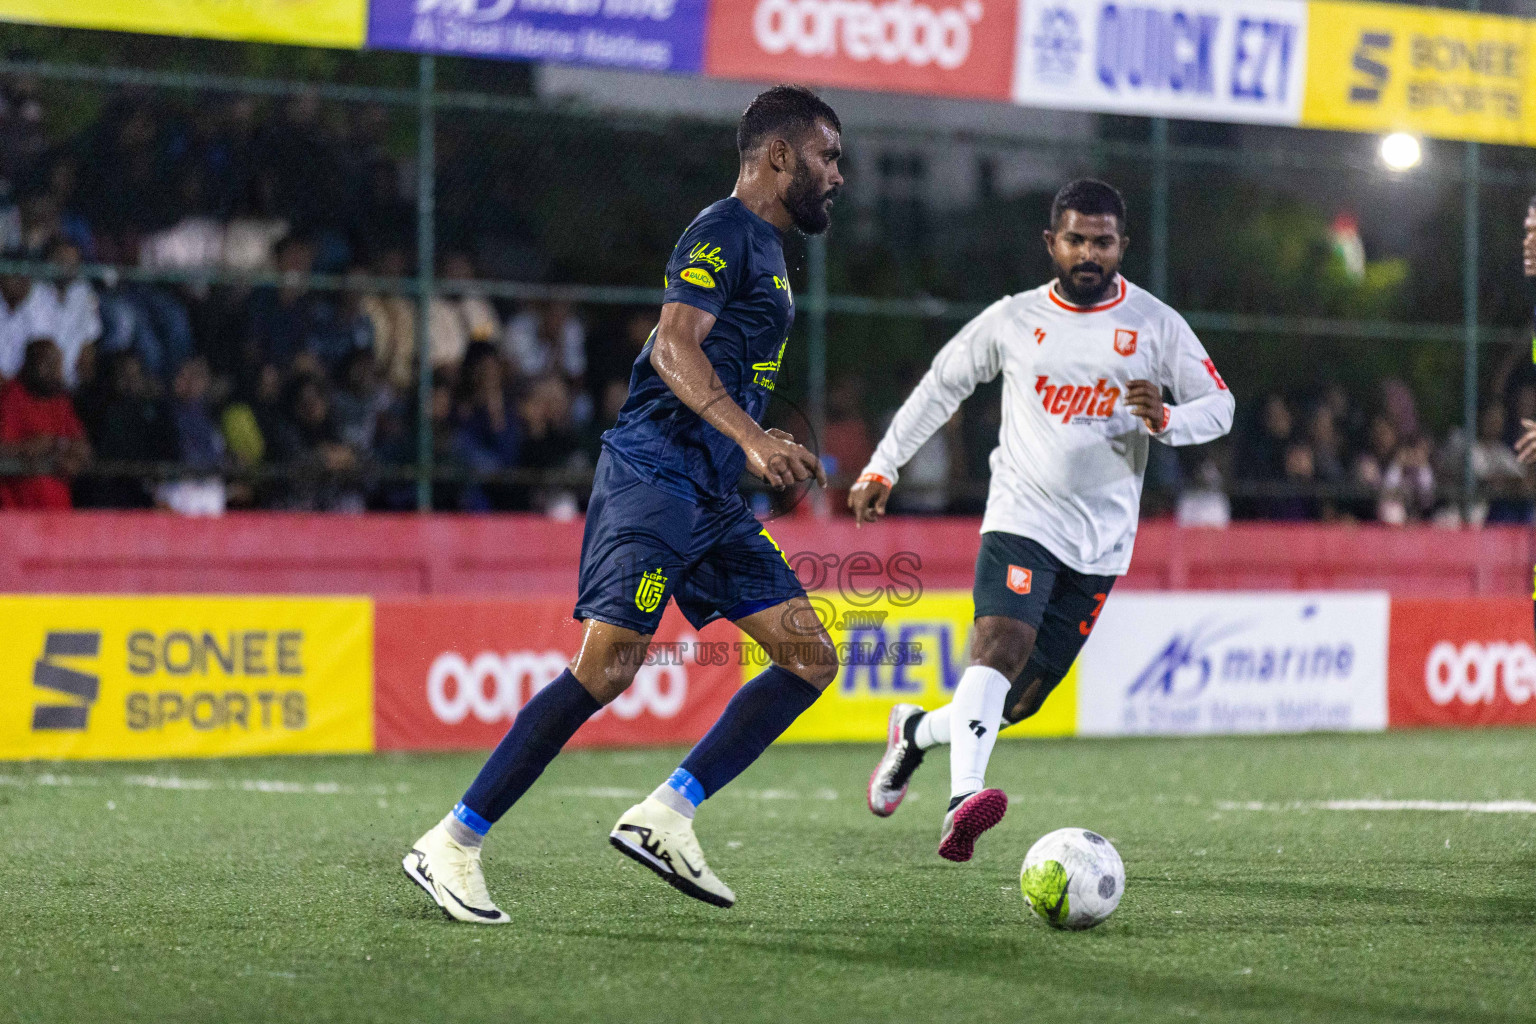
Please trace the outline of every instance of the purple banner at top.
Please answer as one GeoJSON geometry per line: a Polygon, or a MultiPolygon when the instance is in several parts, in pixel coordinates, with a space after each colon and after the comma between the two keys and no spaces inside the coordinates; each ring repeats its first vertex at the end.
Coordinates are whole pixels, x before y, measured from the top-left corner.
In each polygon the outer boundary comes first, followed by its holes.
{"type": "Polygon", "coordinates": [[[366,47],[510,59],[576,63],[653,71],[700,72],[707,0],[370,0],[366,47]]]}

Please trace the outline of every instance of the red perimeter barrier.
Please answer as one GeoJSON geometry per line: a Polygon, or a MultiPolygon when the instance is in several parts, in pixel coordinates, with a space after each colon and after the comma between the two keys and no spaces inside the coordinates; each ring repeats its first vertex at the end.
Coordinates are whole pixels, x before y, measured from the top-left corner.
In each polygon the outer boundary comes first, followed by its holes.
{"type": "MultiPolygon", "coordinates": [[[[44,513],[0,512],[0,590],[15,593],[342,593],[378,596],[500,596],[573,598],[582,532],[582,521],[556,522],[537,516],[234,514],[216,519],[189,519],[165,513],[44,513]]],[[[1126,589],[1376,589],[1401,597],[1530,596],[1535,545],[1530,529],[1495,526],[1477,531],[1245,523],[1225,530],[1184,530],[1157,520],[1143,524],[1126,589]]],[[[897,518],[857,531],[849,521],[794,518],[768,523],[770,532],[804,575],[821,573],[820,586],[850,585],[864,589],[893,581],[882,572],[895,554],[911,551],[922,563],[915,573],[925,588],[970,588],[978,537],[978,520],[897,518]]]]}

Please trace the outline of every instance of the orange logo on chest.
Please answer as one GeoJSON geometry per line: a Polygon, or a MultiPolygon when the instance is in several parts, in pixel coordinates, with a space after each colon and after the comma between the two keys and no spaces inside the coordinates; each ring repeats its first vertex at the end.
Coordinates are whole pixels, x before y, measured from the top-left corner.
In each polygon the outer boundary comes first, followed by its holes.
{"type": "Polygon", "coordinates": [[[1114,337],[1114,350],[1122,356],[1129,357],[1135,353],[1137,345],[1137,331],[1126,329],[1116,329],[1114,337]]]}

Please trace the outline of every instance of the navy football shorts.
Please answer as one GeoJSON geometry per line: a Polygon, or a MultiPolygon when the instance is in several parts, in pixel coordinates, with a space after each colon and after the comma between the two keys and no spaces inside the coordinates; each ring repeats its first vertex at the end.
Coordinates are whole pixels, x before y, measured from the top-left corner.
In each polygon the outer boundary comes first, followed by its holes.
{"type": "Polygon", "coordinates": [[[1017,535],[995,531],[984,533],[977,560],[973,593],[975,616],[1006,616],[1026,623],[1038,630],[1034,650],[1025,668],[1010,690],[1005,713],[1009,722],[1017,722],[1034,714],[1070,669],[1084,645],[1117,578],[1080,573],[1067,566],[1038,543],[1017,535]]]}
{"type": "Polygon", "coordinates": [[[572,616],[578,620],[594,619],[647,634],[654,634],[670,597],[695,629],[721,617],[735,621],[806,593],[779,548],[739,494],[715,504],[696,504],[662,490],[643,480],[621,459],[605,448],[598,461],[585,524],[579,576],[579,596],[572,616]]]}

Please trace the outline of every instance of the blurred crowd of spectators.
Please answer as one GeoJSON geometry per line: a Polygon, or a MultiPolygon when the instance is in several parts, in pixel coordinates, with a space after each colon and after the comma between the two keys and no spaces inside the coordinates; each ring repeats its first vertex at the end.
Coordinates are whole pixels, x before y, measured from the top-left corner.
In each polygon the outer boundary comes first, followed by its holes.
{"type": "MultiPolygon", "coordinates": [[[[349,511],[415,508],[419,350],[417,302],[406,294],[362,287],[367,277],[403,279],[415,272],[414,208],[403,163],[386,149],[387,118],[380,108],[322,109],[313,99],[299,96],[269,110],[248,97],[212,101],[193,112],[163,110],[131,97],[108,106],[90,128],[62,142],[49,139],[42,106],[25,80],[7,82],[0,98],[0,256],[77,267],[84,261],[180,274],[183,285],[0,276],[0,458],[52,475],[0,477],[0,506],[167,507],[193,513],[244,507],[349,511]],[[207,282],[213,272],[282,274],[277,285],[255,287],[207,282]],[[103,474],[107,465],[180,463],[175,474],[103,474]],[[357,285],[337,291],[311,288],[307,275],[333,274],[357,285]],[[98,470],[64,482],[91,460],[98,470]]],[[[595,462],[599,435],[623,402],[629,366],[654,324],[655,310],[630,310],[590,323],[568,303],[507,303],[471,293],[433,299],[424,343],[432,376],[429,408],[436,464],[451,473],[434,491],[434,505],[454,510],[576,510],[579,487],[540,487],[519,478],[483,484],[453,477],[451,471],[568,470],[574,480],[595,462]]],[[[478,271],[469,253],[441,253],[436,274],[447,282],[474,280],[478,271]]]]}
{"type": "MultiPolygon", "coordinates": [[[[416,266],[409,166],[387,148],[388,118],[379,107],[322,108],[301,96],[269,106],[250,98],[213,99],[191,111],[165,109],[131,96],[108,105],[89,127],[62,141],[47,133],[44,108],[25,79],[0,88],[0,256],[76,267],[85,262],[172,272],[186,284],[0,276],[0,449],[12,475],[0,476],[0,507],[159,507],[211,515],[230,507],[349,511],[414,509],[419,414],[429,416],[435,463],[451,472],[433,488],[433,506],[450,510],[529,510],[572,516],[585,499],[581,481],[625,397],[629,368],[655,323],[655,309],[581,310],[562,302],[513,303],[461,290],[432,300],[421,340],[415,299],[368,281],[409,278],[416,266]],[[271,286],[209,283],[210,272],[280,274],[271,286]],[[428,409],[418,410],[416,379],[423,344],[432,375],[428,409]],[[102,473],[104,465],[173,463],[175,472],[102,473]],[[312,273],[336,275],[347,287],[316,290],[305,279],[312,273]],[[452,469],[501,475],[479,482],[452,469]]],[[[1244,396],[1238,427],[1226,442],[1182,454],[1154,445],[1148,500],[1187,523],[1222,524],[1232,518],[1460,522],[1454,499],[1468,438],[1428,436],[1407,386],[1390,380],[1363,404],[1338,385],[1311,396],[1244,396]]],[[[979,512],[998,419],[995,397],[968,405],[906,466],[892,509],[920,513],[979,512]]],[[[1529,520],[1528,478],[1510,447],[1521,417],[1536,418],[1536,381],[1509,364],[1471,442],[1476,474],[1492,491],[1471,513],[1475,522],[1529,520]]],[[[868,410],[861,381],[844,377],[829,386],[823,450],[831,473],[848,478],[861,468],[894,410],[868,410]]],[[[435,272],[448,283],[481,277],[472,245],[440,254],[435,272]]],[[[903,395],[927,367],[914,364],[897,373],[903,395]]],[[[841,512],[842,492],[823,506],[841,512]]]]}
{"type": "Polygon", "coordinates": [[[1459,426],[1436,438],[1422,424],[1413,394],[1401,380],[1387,379],[1365,403],[1355,401],[1343,384],[1329,384],[1319,394],[1299,396],[1263,395],[1247,407],[1247,421],[1227,445],[1197,457],[1193,484],[1180,497],[1179,515],[1185,522],[1221,521],[1223,510],[1208,497],[1225,480],[1233,481],[1229,514],[1241,518],[1293,521],[1374,521],[1390,525],[1428,523],[1446,526],[1530,522],[1533,509],[1532,474],[1515,459],[1514,442],[1520,433],[1519,420],[1536,418],[1536,381],[1529,374],[1513,377],[1510,364],[1500,375],[1495,399],[1482,407],[1471,447],[1471,465],[1479,496],[1468,509],[1461,502],[1468,438],[1459,426]]]}

